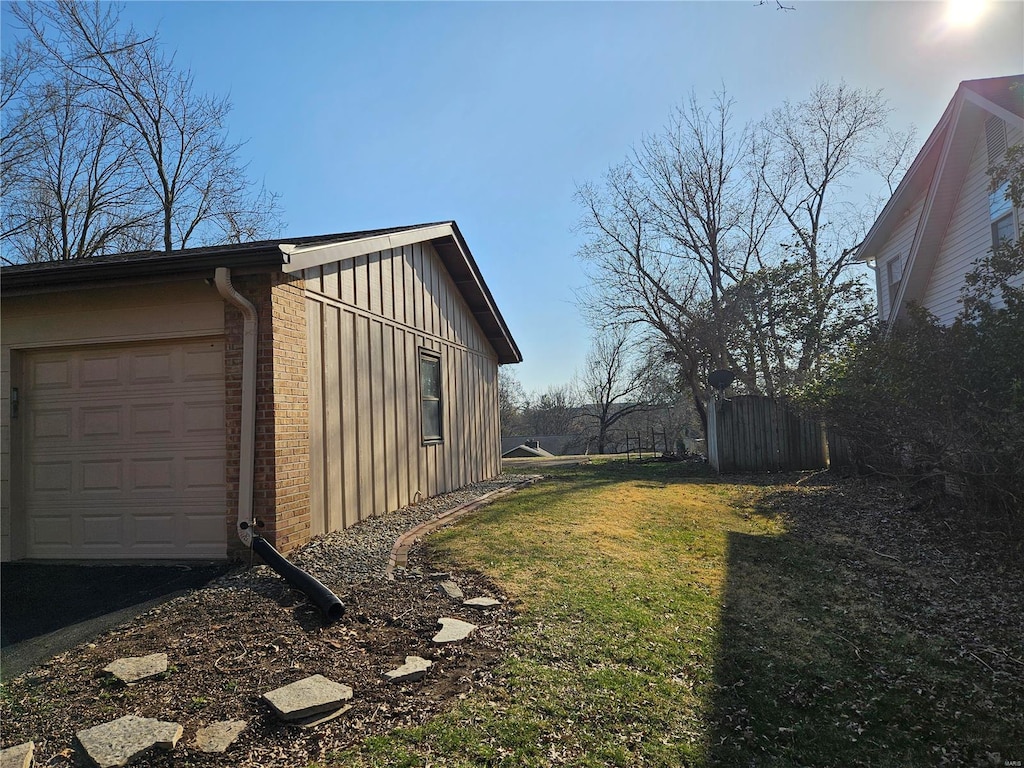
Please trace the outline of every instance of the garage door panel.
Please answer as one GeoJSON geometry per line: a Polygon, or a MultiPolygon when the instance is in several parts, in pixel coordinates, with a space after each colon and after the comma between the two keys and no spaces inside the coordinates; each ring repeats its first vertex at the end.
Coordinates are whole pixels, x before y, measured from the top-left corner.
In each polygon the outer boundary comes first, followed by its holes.
{"type": "Polygon", "coordinates": [[[184,353],[182,364],[182,382],[222,381],[224,376],[224,366],[223,355],[219,350],[201,349],[187,349],[184,353]]]}
{"type": "Polygon", "coordinates": [[[62,390],[71,389],[72,383],[71,362],[65,359],[55,359],[51,356],[35,360],[28,367],[28,384],[32,389],[42,391],[62,390]]]}
{"type": "Polygon", "coordinates": [[[116,493],[120,494],[124,486],[123,475],[123,461],[118,459],[101,460],[83,460],[80,465],[81,483],[79,487],[81,493],[89,495],[116,493]]]}
{"type": "Polygon", "coordinates": [[[123,384],[122,375],[122,358],[119,354],[91,355],[86,353],[82,355],[79,364],[79,386],[84,389],[119,387],[123,384]]]}
{"type": "Polygon", "coordinates": [[[222,342],[199,341],[79,350],[51,350],[26,355],[25,440],[25,496],[28,557],[99,558],[223,558],[226,552],[225,417],[222,342]]]}

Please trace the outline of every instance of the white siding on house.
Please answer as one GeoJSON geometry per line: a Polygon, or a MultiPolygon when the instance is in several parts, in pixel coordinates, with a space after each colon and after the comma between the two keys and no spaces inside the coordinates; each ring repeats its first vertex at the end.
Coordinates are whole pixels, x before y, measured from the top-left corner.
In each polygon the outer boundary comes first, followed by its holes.
{"type": "MultiPolygon", "coordinates": [[[[922,305],[935,315],[942,324],[951,324],[960,310],[960,292],[964,284],[964,276],[973,269],[973,264],[988,253],[992,246],[991,222],[989,212],[989,185],[987,149],[984,132],[979,132],[964,182],[922,299],[922,305]]],[[[1012,145],[1024,140],[1020,130],[1011,126],[1008,130],[1008,144],[1012,145]]],[[[1017,285],[1024,285],[1024,275],[1017,279],[1017,285]]]]}
{"type": "Polygon", "coordinates": [[[314,534],[349,526],[359,521],[500,473],[500,441],[497,408],[497,356],[430,243],[420,243],[306,270],[311,388],[311,516],[314,534]],[[441,355],[444,442],[423,445],[420,422],[419,351],[423,347],[441,355]]]}
{"type": "Polygon", "coordinates": [[[0,346],[0,559],[9,560],[12,556],[12,515],[25,513],[11,501],[15,484],[21,480],[12,470],[11,388],[21,386],[19,366],[21,358],[31,350],[40,350],[200,337],[222,337],[224,332],[224,305],[216,290],[200,280],[186,283],[83,290],[55,295],[11,296],[3,300],[3,340],[0,346]]]}
{"type": "Polygon", "coordinates": [[[890,295],[888,263],[898,257],[901,263],[900,272],[905,274],[907,261],[922,214],[925,197],[923,193],[907,210],[903,219],[894,231],[893,235],[880,252],[876,262],[876,279],[879,302],[879,318],[885,320],[889,318],[894,297],[890,295]]]}

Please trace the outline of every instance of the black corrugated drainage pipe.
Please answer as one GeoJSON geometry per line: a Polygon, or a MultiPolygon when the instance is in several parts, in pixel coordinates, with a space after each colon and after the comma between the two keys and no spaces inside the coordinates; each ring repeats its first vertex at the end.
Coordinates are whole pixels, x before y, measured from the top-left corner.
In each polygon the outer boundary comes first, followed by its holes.
{"type": "Polygon", "coordinates": [[[319,608],[328,622],[335,622],[344,615],[345,607],[337,596],[317,579],[286,560],[270,543],[260,536],[253,536],[251,545],[254,552],[262,558],[265,563],[292,585],[307,595],[319,608]]]}

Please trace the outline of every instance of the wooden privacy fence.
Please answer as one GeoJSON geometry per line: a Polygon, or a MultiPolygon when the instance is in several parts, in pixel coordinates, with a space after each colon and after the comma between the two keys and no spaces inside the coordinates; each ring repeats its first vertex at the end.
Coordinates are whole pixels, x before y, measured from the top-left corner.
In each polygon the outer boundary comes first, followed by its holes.
{"type": "Polygon", "coordinates": [[[819,422],[800,416],[782,403],[764,396],[744,395],[721,400],[712,400],[708,405],[708,461],[718,472],[771,471],[790,471],[828,468],[829,464],[826,430],[819,422]]]}

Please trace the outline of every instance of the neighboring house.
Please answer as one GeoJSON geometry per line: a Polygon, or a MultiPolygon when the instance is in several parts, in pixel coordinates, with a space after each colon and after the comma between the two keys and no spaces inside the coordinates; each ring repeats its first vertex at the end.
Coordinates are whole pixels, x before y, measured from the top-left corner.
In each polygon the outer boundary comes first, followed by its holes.
{"type": "Polygon", "coordinates": [[[555,455],[542,448],[537,440],[528,440],[523,443],[507,450],[502,453],[502,458],[549,458],[555,455]]]}
{"type": "Polygon", "coordinates": [[[575,454],[581,452],[579,448],[581,441],[580,436],[575,434],[567,434],[563,435],[546,435],[501,437],[501,447],[503,456],[520,445],[530,446],[535,441],[541,449],[552,455],[558,455],[575,454]]]}
{"type": "Polygon", "coordinates": [[[218,559],[239,554],[238,523],[259,519],[265,537],[284,553],[318,535],[500,473],[497,366],[523,359],[458,228],[449,222],[358,233],[5,267],[0,275],[2,297],[0,512],[3,558],[135,558],[218,559]]]}
{"type": "MultiPolygon", "coordinates": [[[[880,319],[892,325],[904,316],[910,303],[926,308],[944,324],[952,323],[960,309],[959,298],[965,275],[1001,238],[1015,239],[1021,235],[1022,211],[1013,209],[1005,197],[1005,188],[991,192],[988,168],[1002,158],[1006,148],[1024,141],[1024,75],[962,81],[945,112],[858,250],[858,258],[875,265],[880,319]]],[[[1024,275],[1016,284],[1024,285],[1024,275]]]]}

